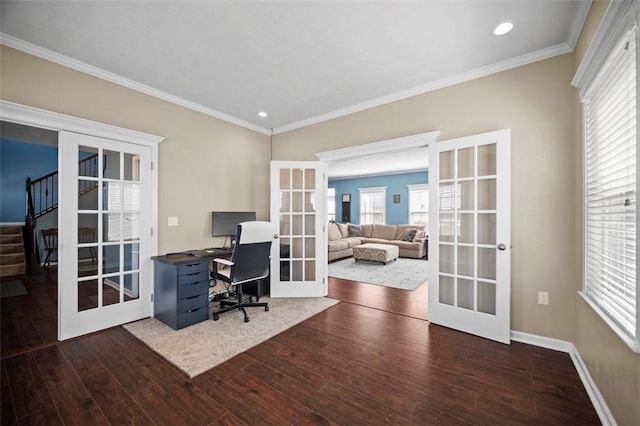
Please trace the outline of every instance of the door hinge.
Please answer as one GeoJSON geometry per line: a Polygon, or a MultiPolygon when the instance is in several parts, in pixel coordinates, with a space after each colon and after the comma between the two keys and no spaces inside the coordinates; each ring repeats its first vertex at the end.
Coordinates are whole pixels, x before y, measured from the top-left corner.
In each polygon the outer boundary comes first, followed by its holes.
{"type": "Polygon", "coordinates": [[[150,295],[150,301],[153,302],[154,302],[154,295],[152,292],[150,295]]]}
{"type": "Polygon", "coordinates": [[[150,236],[153,236],[154,234],[154,230],[152,226],[150,229],[150,236]]]}
{"type": "Polygon", "coordinates": [[[153,170],[154,168],[154,163],[152,160],[150,163],[150,169],[153,170]]]}

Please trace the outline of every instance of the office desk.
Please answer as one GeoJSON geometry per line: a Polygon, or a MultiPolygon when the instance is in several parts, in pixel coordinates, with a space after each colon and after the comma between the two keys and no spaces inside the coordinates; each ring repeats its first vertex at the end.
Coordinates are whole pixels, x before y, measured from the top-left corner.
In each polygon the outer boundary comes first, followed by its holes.
{"type": "Polygon", "coordinates": [[[201,258],[190,255],[176,254],[151,257],[154,262],[154,317],[175,329],[180,329],[207,319],[209,308],[209,266],[211,259],[218,257],[227,257],[231,256],[231,250],[215,249],[201,258]]]}

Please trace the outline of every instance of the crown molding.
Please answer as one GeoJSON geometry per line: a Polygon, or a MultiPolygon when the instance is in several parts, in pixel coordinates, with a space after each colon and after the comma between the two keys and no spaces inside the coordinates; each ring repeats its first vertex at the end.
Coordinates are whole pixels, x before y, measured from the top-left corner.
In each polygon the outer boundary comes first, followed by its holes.
{"type": "Polygon", "coordinates": [[[571,27],[569,31],[567,43],[571,50],[574,50],[580,35],[589,12],[592,4],[592,0],[584,0],[579,2],[573,22],[571,27]]]}
{"type": "Polygon", "coordinates": [[[582,99],[593,81],[597,73],[605,62],[615,44],[625,30],[637,24],[638,20],[638,2],[631,0],[623,1],[611,1],[600,24],[592,41],[587,49],[582,61],[577,70],[571,84],[580,89],[580,98],[582,99]]]}
{"type": "Polygon", "coordinates": [[[0,44],[49,61],[122,86],[154,97],[186,108],[266,135],[271,135],[271,130],[248,122],[218,111],[187,100],[118,75],[33,44],[1,32],[0,33],[0,44]]]}
{"type": "MultiPolygon", "coordinates": [[[[465,82],[574,51],[572,45],[564,43],[465,72],[374,99],[279,127],[272,129],[268,129],[204,106],[123,77],[30,43],[4,33],[0,32],[0,44],[93,76],[186,108],[260,133],[265,135],[270,136],[309,126],[358,112],[465,82]]],[[[578,24],[574,24],[572,34],[580,32],[576,29],[578,24]]],[[[575,21],[584,23],[584,19],[575,21]]]]}
{"type": "Polygon", "coordinates": [[[516,57],[439,80],[371,100],[293,123],[272,129],[275,135],[337,118],[365,110],[451,86],[511,69],[571,52],[574,50],[565,42],[545,49],[516,57]]]}

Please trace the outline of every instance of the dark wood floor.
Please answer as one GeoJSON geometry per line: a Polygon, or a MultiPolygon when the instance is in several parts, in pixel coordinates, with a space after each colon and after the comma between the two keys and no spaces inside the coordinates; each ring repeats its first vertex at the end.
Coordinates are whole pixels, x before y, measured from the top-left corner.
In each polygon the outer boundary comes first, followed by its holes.
{"type": "Polygon", "coordinates": [[[599,424],[598,418],[567,354],[516,343],[507,346],[430,324],[421,318],[415,292],[397,293],[383,287],[329,279],[330,296],[345,301],[191,380],[120,327],[11,356],[5,356],[3,339],[1,373],[1,425],[76,424],[82,425],[119,424],[195,425],[318,424],[480,424],[599,424]]]}

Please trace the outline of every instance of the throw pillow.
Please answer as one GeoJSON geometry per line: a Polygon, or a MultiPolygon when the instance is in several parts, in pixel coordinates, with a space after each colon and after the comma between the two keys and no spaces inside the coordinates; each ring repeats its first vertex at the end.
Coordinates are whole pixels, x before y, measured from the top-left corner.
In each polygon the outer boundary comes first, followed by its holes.
{"type": "Polygon", "coordinates": [[[354,237],[361,237],[363,236],[362,231],[359,225],[355,225],[349,224],[348,226],[349,232],[349,236],[354,237]]]}
{"type": "Polygon", "coordinates": [[[426,231],[422,230],[424,231],[420,231],[416,232],[416,234],[413,240],[413,242],[415,242],[421,239],[427,238],[426,237],[426,231]]]}
{"type": "Polygon", "coordinates": [[[407,229],[401,239],[403,241],[412,242],[417,232],[417,230],[415,229],[407,229]]]}
{"type": "Polygon", "coordinates": [[[338,227],[336,223],[331,223],[329,224],[328,233],[328,239],[329,241],[333,241],[338,240],[342,238],[342,236],[338,227]]]}

